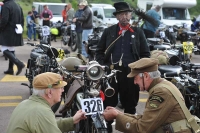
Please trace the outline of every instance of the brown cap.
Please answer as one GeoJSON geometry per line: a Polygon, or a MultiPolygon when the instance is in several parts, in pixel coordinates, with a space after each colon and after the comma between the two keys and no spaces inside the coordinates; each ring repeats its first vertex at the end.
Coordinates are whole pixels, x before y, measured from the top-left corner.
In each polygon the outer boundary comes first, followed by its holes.
{"type": "Polygon", "coordinates": [[[157,59],[149,58],[143,58],[135,62],[131,63],[128,65],[131,69],[131,72],[126,76],[129,77],[133,77],[140,73],[147,72],[157,71],[158,69],[158,61],[157,59]]]}
{"type": "Polygon", "coordinates": [[[66,83],[68,82],[63,81],[62,77],[61,76],[61,75],[55,73],[49,72],[44,73],[40,74],[35,77],[34,78],[33,83],[33,87],[36,89],[42,89],[53,88],[55,89],[63,87],[68,84],[66,83]]]}

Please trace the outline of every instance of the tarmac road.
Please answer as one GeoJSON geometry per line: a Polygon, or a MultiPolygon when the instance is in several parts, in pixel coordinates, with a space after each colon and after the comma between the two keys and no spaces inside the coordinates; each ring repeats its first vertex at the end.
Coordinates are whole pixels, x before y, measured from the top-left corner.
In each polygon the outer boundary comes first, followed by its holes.
{"type": "MultiPolygon", "coordinates": [[[[13,76],[5,75],[4,76],[3,71],[7,70],[8,62],[9,61],[6,61],[2,55],[2,52],[0,52],[0,99],[0,133],[5,133],[10,117],[11,114],[14,109],[18,104],[19,103],[30,96],[28,87],[20,85],[22,84],[20,83],[28,83],[26,77],[24,76],[25,72],[25,69],[23,69],[22,73],[18,76],[13,76]]],[[[30,57],[30,53],[31,51],[34,47],[26,45],[24,45],[24,46],[16,48],[16,56],[22,61],[26,64],[29,57],[30,57]]],[[[140,101],[137,107],[137,114],[142,114],[145,106],[145,103],[146,99],[148,96],[147,92],[140,92],[140,101]]],[[[56,40],[59,42],[52,42],[52,46],[59,48],[63,47],[64,48],[69,48],[66,46],[62,46],[61,42],[60,40],[56,40]]],[[[196,62],[200,63],[200,55],[194,55],[193,58],[192,62],[196,62]]],[[[113,132],[118,133],[120,133],[121,132],[115,131],[113,132]]],[[[16,73],[16,67],[14,67],[16,73]]]]}

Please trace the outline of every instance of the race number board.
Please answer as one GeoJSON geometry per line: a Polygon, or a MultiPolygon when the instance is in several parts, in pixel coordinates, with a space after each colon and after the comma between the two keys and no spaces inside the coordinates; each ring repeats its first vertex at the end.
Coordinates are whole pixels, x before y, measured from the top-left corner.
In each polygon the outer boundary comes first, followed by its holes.
{"type": "Polygon", "coordinates": [[[45,26],[43,26],[42,31],[43,36],[47,36],[50,35],[50,31],[49,27],[45,26]]]}
{"type": "Polygon", "coordinates": [[[82,111],[86,112],[86,115],[90,115],[95,114],[98,112],[102,114],[104,109],[103,106],[103,102],[101,98],[87,98],[89,99],[85,99],[81,100],[82,111]]]}
{"type": "Polygon", "coordinates": [[[194,46],[193,42],[183,42],[183,50],[184,54],[191,54],[194,48],[194,46]]]}

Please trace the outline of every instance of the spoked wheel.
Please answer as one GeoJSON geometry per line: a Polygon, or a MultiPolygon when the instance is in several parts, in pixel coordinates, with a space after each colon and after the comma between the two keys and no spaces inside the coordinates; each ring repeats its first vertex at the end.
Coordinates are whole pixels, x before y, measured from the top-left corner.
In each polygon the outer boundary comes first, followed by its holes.
{"type": "Polygon", "coordinates": [[[72,39],[71,37],[69,42],[70,44],[71,49],[74,53],[77,49],[76,36],[77,35],[73,35],[72,39]]]}

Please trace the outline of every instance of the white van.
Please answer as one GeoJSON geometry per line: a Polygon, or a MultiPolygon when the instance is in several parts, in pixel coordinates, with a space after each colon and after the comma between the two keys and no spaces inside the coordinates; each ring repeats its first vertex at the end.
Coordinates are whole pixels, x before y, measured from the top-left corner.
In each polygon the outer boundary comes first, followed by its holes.
{"type": "MultiPolygon", "coordinates": [[[[65,3],[47,3],[37,2],[33,2],[33,6],[35,6],[35,10],[40,14],[41,14],[43,10],[43,6],[46,5],[47,5],[50,10],[51,10],[53,14],[53,18],[49,21],[53,21],[51,22],[55,23],[59,21],[63,22],[61,21],[63,21],[62,14],[62,10],[63,10],[65,5],[68,5],[65,3]]],[[[42,21],[43,20],[39,19],[39,24],[42,25],[42,21]]]]}
{"type": "Polygon", "coordinates": [[[118,21],[114,15],[113,16],[113,12],[115,12],[115,9],[112,5],[108,4],[91,4],[89,5],[92,10],[93,14],[93,16],[95,16],[102,21],[108,26],[110,26],[114,24],[118,23],[118,21]]]}
{"type": "Polygon", "coordinates": [[[190,26],[192,23],[190,16],[189,11],[188,9],[192,7],[196,6],[197,3],[196,0],[138,0],[137,3],[138,7],[146,11],[157,5],[160,5],[161,7],[160,11],[159,12],[161,18],[161,22],[166,25],[171,26],[179,24],[183,24],[183,23],[187,24],[188,28],[190,28],[190,26]]]}

